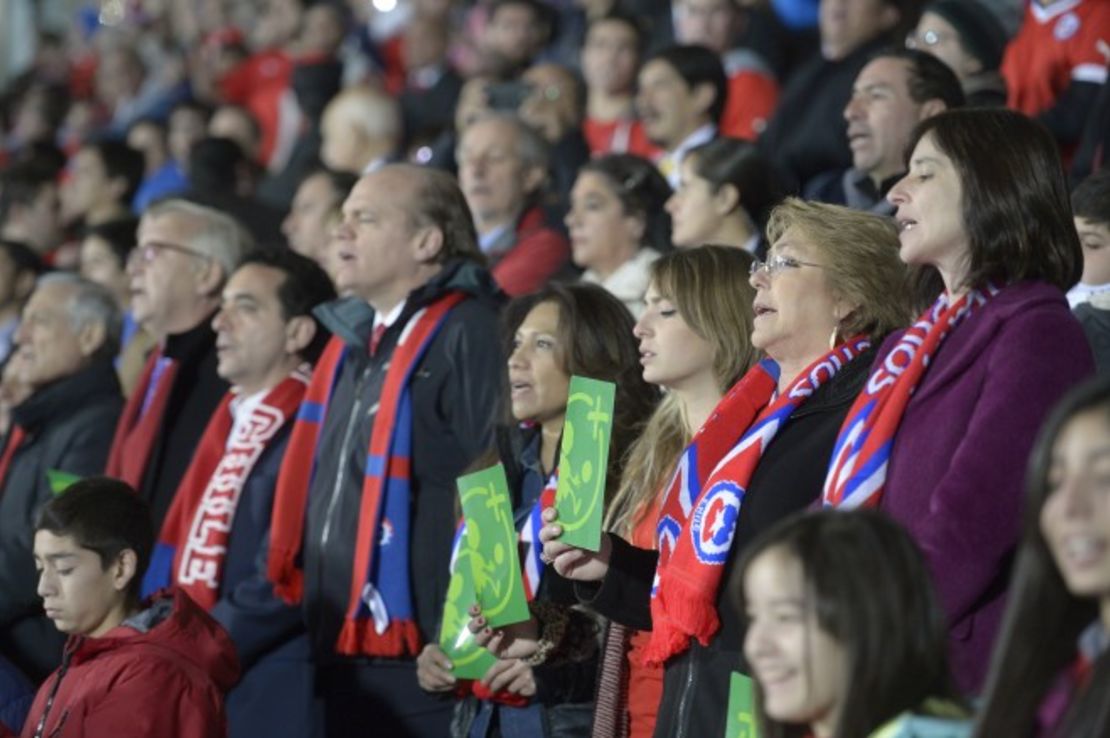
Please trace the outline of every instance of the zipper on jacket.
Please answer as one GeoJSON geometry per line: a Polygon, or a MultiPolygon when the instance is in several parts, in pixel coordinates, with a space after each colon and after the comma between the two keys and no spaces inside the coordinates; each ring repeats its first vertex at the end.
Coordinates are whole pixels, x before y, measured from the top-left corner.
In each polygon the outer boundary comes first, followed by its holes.
{"type": "MultiPolygon", "coordinates": [[[[685,664],[686,674],[676,716],[677,728],[674,738],[683,738],[689,735],[688,728],[688,716],[690,699],[696,679],[694,664],[695,653],[691,650],[685,664]]],[[[693,643],[690,648],[693,649],[693,643]]]]}
{"type": "Polygon", "coordinates": [[[363,397],[363,390],[367,380],[373,371],[373,365],[365,367],[357,382],[355,389],[355,401],[349,416],[338,459],[337,469],[332,491],[325,514],[325,520],[321,535],[321,551],[319,571],[322,581],[324,573],[324,561],[333,520],[345,475],[345,467],[353,433],[362,413],[363,397]]]}
{"type": "MultiPolygon", "coordinates": [[[[72,647],[64,649],[62,662],[56,676],[44,706],[43,712],[34,732],[34,738],[42,738],[51,711],[62,681],[66,675],[73,654],[80,645],[83,639],[74,643],[72,647]]],[[[60,721],[51,735],[56,734],[62,725],[60,721]]]]}

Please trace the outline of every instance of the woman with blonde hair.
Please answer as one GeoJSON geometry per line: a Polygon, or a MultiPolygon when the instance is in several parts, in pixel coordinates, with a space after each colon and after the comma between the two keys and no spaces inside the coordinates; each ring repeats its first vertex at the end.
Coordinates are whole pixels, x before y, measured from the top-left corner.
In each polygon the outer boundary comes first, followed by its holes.
{"type": "MultiPolygon", "coordinates": [[[[761,531],[817,500],[839,426],[865,378],[879,340],[909,319],[904,270],[897,257],[897,235],[889,220],[841,207],[788,200],[774,210],[768,226],[769,258],[752,264],[750,283],[755,288],[752,344],[768,357],[749,370],[723,397],[682,452],[673,475],[661,490],[654,549],[631,544],[614,532],[605,536],[597,553],[564,545],[554,509],[545,510],[545,553],[560,574],[577,581],[578,597],[612,620],[652,632],[642,652],[645,663],[664,665],[663,690],[654,733],[659,736],[710,736],[724,733],[731,672],[742,664],[743,620],[728,604],[724,584],[735,560],[761,531]]],[[[652,347],[641,339],[641,352],[652,347]]]]}

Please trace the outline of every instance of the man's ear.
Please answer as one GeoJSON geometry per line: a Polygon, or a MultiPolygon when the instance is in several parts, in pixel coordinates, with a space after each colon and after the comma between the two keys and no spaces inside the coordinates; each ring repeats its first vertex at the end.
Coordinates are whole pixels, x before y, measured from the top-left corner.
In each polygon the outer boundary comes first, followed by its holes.
{"type": "MultiPolygon", "coordinates": [[[[108,184],[108,188],[116,202],[121,202],[123,197],[127,190],[127,179],[121,176],[110,179],[108,184]]],[[[130,208],[130,203],[123,203],[125,207],[130,208]]]]}
{"type": "Polygon", "coordinates": [[[77,334],[77,342],[81,355],[86,358],[92,356],[105,342],[107,335],[107,330],[106,325],[102,322],[87,322],[77,334]]]}
{"type": "Polygon", "coordinates": [[[724,216],[731,212],[740,205],[741,199],[740,193],[735,185],[727,183],[720,186],[712,198],[714,208],[719,215],[724,216]]]}
{"type": "Polygon", "coordinates": [[[925,101],[921,106],[919,110],[918,117],[919,122],[927,119],[947,110],[947,106],[944,101],[938,98],[932,98],[925,101]]]}
{"type": "Polygon", "coordinates": [[[317,325],[314,319],[306,315],[300,315],[289,320],[286,325],[286,331],[285,352],[291,355],[299,355],[310,345],[316,334],[317,325]]]}
{"type": "Polygon", "coordinates": [[[547,178],[547,173],[542,167],[531,167],[525,171],[524,176],[523,188],[525,193],[531,194],[539,190],[544,184],[547,178]]]}
{"type": "Polygon", "coordinates": [[[441,228],[437,226],[423,226],[414,234],[412,245],[414,258],[421,264],[431,264],[438,260],[445,244],[444,234],[441,228]]]}
{"type": "MultiPolygon", "coordinates": [[[[693,87],[692,92],[694,107],[698,110],[703,112],[706,116],[710,116],[710,111],[714,104],[717,93],[716,89],[710,82],[702,82],[693,87]]],[[[714,125],[718,124],[716,120],[711,121],[714,125]]]]}
{"type": "Polygon", "coordinates": [[[136,576],[138,576],[137,565],[137,555],[135,551],[129,548],[123,550],[117,557],[114,563],[109,567],[113,586],[116,591],[125,591],[136,576]]]}
{"type": "Polygon", "coordinates": [[[198,268],[196,291],[201,297],[218,296],[227,278],[222,267],[214,258],[201,259],[202,265],[198,268]]]}

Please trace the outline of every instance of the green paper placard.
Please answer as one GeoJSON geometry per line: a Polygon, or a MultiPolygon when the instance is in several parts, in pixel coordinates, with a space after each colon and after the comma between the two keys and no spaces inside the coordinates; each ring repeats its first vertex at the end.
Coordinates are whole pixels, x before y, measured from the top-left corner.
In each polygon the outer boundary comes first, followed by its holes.
{"type": "Polygon", "coordinates": [[[468,555],[465,531],[459,546],[459,558],[451,577],[444,608],[439,644],[453,665],[452,673],[459,679],[480,679],[497,660],[493,655],[475,643],[473,635],[468,627],[469,619],[468,608],[476,601],[470,566],[461,564],[468,555]]]}
{"type": "Polygon", "coordinates": [[[730,678],[730,685],[725,738],[759,738],[759,734],[755,711],[755,701],[752,679],[742,674],[733,672],[730,678]]]}
{"type": "Polygon", "coordinates": [[[613,383],[573,375],[570,383],[558,470],[559,472],[555,503],[563,533],[560,541],[590,551],[599,550],[610,439],[612,434],[615,387],[613,383]]]}
{"type": "Polygon", "coordinates": [[[508,487],[503,467],[499,464],[487,469],[457,479],[466,525],[466,538],[460,549],[460,567],[469,564],[477,597],[483,615],[491,627],[499,627],[528,620],[530,615],[522,584],[517,538],[508,487]]]}
{"type": "Polygon", "coordinates": [[[46,474],[47,480],[51,490],[55,496],[59,495],[66,491],[70,485],[81,480],[81,476],[55,469],[47,469],[46,474]]]}

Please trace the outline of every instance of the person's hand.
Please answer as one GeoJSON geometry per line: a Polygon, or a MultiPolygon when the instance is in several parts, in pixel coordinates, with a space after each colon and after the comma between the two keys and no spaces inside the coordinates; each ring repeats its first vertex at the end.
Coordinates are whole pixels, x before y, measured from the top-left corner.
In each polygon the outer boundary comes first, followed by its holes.
{"type": "Polygon", "coordinates": [[[562,526],[557,524],[558,514],[554,507],[543,509],[542,517],[545,523],[540,532],[540,539],[543,544],[543,559],[554,567],[558,574],[565,578],[584,582],[601,581],[608,571],[611,552],[611,543],[608,534],[601,535],[600,551],[593,552],[563,543],[559,539],[563,532],[562,526]]]}
{"type": "Polygon", "coordinates": [[[452,664],[443,651],[438,645],[433,643],[425,646],[417,659],[417,676],[420,687],[426,691],[433,692],[440,692],[449,691],[455,687],[456,679],[451,671],[452,664]]]}
{"type": "Polygon", "coordinates": [[[481,679],[481,683],[495,693],[505,691],[515,695],[526,697],[533,697],[536,693],[536,686],[532,667],[517,659],[498,660],[481,679]]]}
{"type": "Polygon", "coordinates": [[[475,638],[475,642],[500,659],[517,659],[528,658],[538,651],[539,623],[533,618],[523,622],[509,625],[495,630],[489,626],[478,605],[474,603],[469,610],[471,618],[468,625],[475,638]]]}

